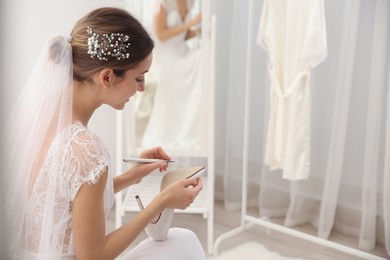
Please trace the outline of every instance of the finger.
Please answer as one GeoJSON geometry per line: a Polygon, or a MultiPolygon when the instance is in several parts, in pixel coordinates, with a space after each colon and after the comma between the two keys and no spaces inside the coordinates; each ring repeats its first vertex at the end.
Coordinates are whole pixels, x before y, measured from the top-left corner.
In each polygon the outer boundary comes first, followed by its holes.
{"type": "Polygon", "coordinates": [[[184,179],[180,182],[182,182],[183,187],[195,186],[197,184],[197,180],[191,179],[184,179]]]}
{"type": "Polygon", "coordinates": [[[160,159],[171,160],[171,157],[164,151],[162,147],[157,147],[157,151],[160,159]]]}
{"type": "Polygon", "coordinates": [[[162,161],[163,162],[159,162],[147,164],[143,165],[143,167],[146,171],[151,172],[155,170],[156,169],[160,169],[160,173],[162,168],[163,169],[167,167],[167,163],[162,161]]]}
{"type": "Polygon", "coordinates": [[[203,188],[203,182],[202,178],[198,178],[197,181],[196,186],[195,184],[194,189],[198,192],[200,192],[203,188]]]}
{"type": "Polygon", "coordinates": [[[141,157],[144,157],[152,159],[156,159],[171,160],[170,156],[164,151],[162,147],[158,146],[156,147],[155,147],[145,150],[141,153],[141,157]]]}
{"type": "Polygon", "coordinates": [[[203,180],[200,176],[197,180],[197,185],[195,186],[201,186],[202,188],[203,184],[203,180]]]}
{"type": "Polygon", "coordinates": [[[166,171],[168,166],[164,166],[166,167],[162,167],[158,170],[161,172],[162,172],[166,171]]]}
{"type": "Polygon", "coordinates": [[[167,171],[169,165],[170,164],[166,163],[166,166],[162,168],[160,168],[160,172],[161,172],[167,171]]]}

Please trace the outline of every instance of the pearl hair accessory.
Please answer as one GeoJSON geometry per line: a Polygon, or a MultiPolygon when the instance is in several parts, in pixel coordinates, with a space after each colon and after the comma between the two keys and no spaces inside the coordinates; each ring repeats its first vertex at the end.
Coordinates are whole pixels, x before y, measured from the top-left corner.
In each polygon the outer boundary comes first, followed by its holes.
{"type": "Polygon", "coordinates": [[[95,32],[89,27],[87,28],[88,40],[88,54],[90,54],[91,58],[96,58],[100,60],[105,60],[106,62],[110,56],[118,59],[116,60],[127,59],[131,56],[126,50],[130,47],[129,36],[121,33],[101,34],[95,32]]]}

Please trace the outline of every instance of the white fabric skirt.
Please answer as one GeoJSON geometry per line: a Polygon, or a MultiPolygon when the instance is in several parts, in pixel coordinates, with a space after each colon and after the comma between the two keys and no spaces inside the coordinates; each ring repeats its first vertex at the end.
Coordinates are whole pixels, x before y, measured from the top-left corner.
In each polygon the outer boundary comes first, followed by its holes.
{"type": "MultiPolygon", "coordinates": [[[[167,239],[161,242],[148,238],[142,241],[130,251],[117,259],[120,260],[165,260],[169,259],[180,260],[205,260],[206,258],[204,251],[195,233],[189,230],[180,228],[170,228],[168,234],[167,239]]],[[[43,255],[24,251],[24,259],[33,260],[41,260],[43,255]]],[[[71,255],[61,256],[60,260],[76,260],[76,257],[71,255]]],[[[44,259],[55,259],[48,255],[44,255],[44,259]]],[[[58,259],[58,256],[54,257],[58,259]]]]}
{"type": "Polygon", "coordinates": [[[167,239],[161,242],[148,238],[139,243],[136,247],[123,256],[118,259],[123,260],[165,260],[169,259],[180,260],[205,260],[206,258],[203,248],[200,243],[195,233],[189,230],[180,228],[171,228],[168,233],[167,239]]]}

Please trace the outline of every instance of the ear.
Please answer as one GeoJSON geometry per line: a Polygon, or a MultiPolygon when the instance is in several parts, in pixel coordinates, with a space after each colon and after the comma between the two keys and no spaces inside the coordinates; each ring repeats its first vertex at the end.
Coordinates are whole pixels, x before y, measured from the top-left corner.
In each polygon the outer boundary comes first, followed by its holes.
{"type": "Polygon", "coordinates": [[[102,85],[102,86],[107,88],[111,86],[113,82],[114,78],[114,74],[112,69],[108,68],[105,68],[100,71],[98,76],[99,78],[99,80],[102,85]]]}

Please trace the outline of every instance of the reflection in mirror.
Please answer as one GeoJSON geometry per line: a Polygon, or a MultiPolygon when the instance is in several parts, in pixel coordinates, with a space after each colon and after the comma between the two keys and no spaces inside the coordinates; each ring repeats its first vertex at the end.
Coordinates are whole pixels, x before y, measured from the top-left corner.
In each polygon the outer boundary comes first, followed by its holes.
{"type": "Polygon", "coordinates": [[[201,130],[202,114],[201,110],[202,90],[201,62],[202,54],[200,43],[201,27],[200,3],[195,0],[156,0],[154,4],[144,5],[141,13],[144,17],[142,19],[153,37],[156,45],[153,54],[153,65],[146,77],[146,88],[144,92],[137,92],[135,106],[137,142],[136,147],[152,147],[158,145],[168,149],[199,149],[202,144],[201,130]]]}

